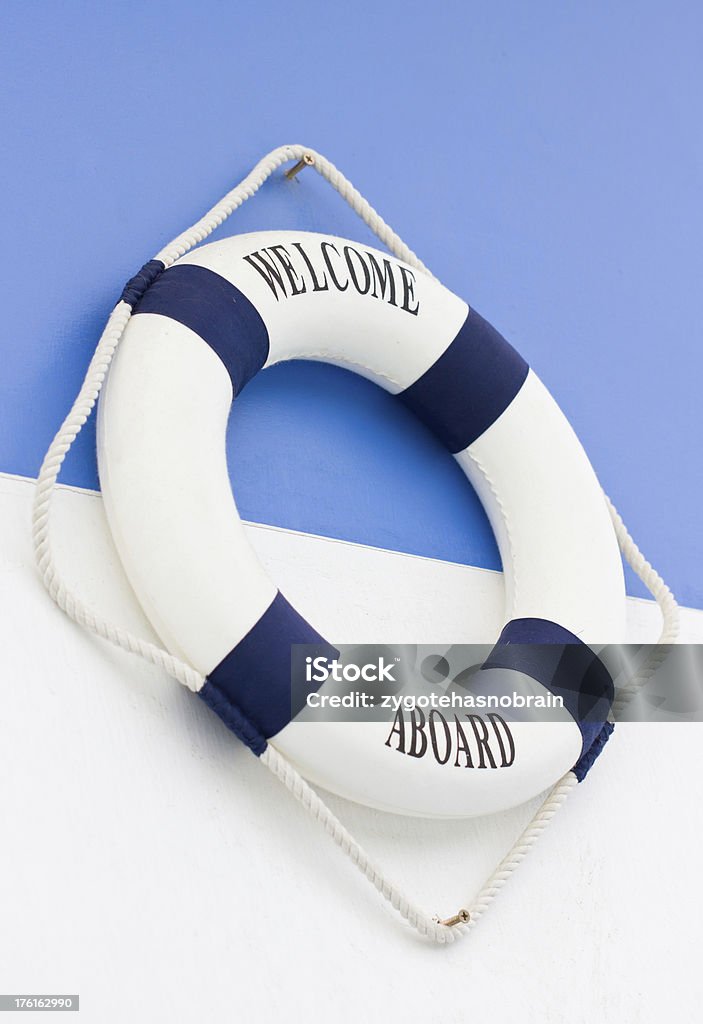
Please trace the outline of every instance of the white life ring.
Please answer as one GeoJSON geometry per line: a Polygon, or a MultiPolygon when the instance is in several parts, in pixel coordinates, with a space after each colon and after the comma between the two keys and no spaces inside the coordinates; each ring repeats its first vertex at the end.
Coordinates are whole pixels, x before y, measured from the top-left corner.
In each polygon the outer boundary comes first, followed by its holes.
{"type": "Polygon", "coordinates": [[[511,726],[515,749],[511,763],[482,772],[433,757],[403,757],[383,722],[291,722],[290,644],[321,640],[279,592],[248,543],[230,489],[225,454],[225,430],[232,398],[260,368],[295,357],[322,360],[351,368],[387,389],[423,418],[452,451],[480,497],[496,534],[505,573],[505,627],[486,667],[530,677],[536,686],[554,689],[554,664],[538,650],[568,649],[569,673],[609,704],[612,683],[590,645],[623,641],[624,583],[617,542],[600,485],[574,432],[538,377],[496,331],[448,289],[391,256],[352,241],[304,232],[264,232],[233,237],[195,250],[168,268],[149,263],[137,290],[124,296],[136,304],[100,399],[98,448],[100,479],[111,532],[137,598],[167,648],[207,677],[200,695],[259,755],[270,742],[310,780],[348,798],[382,809],[431,816],[471,816],[511,807],[541,792],[575,765],[582,774],[609,731],[603,715],[586,724],[571,714],[559,723],[518,722],[511,726]]]}

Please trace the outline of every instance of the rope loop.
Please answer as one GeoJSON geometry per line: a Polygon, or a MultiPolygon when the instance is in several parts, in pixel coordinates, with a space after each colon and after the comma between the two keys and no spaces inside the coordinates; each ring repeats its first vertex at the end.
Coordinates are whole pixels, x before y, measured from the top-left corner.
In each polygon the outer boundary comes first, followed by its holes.
{"type": "MultiPolygon", "coordinates": [[[[45,455],[36,483],[32,516],[32,538],[36,564],[43,583],[52,599],[73,621],[100,638],[160,668],[195,693],[206,681],[193,667],[162,648],[114,624],[88,607],[64,582],[54,560],[49,530],[52,501],[63,460],[96,404],[112,360],[136,304],[161,273],[206,238],[261,187],[281,165],[296,160],[292,173],[309,165],[337,191],[391,253],[423,274],[433,276],[422,262],[332,163],[315,151],[300,145],[286,145],[269,152],[250,173],[190,228],[170,242],[127,283],[103,330],[76,400],[45,455]]],[[[547,826],[578,781],[573,772],[567,773],[553,788],[519,838],[469,906],[443,921],[422,911],[376,866],[320,797],[285,758],[268,743],[259,759],[321,825],[389,904],[419,934],[440,944],[451,943],[469,932],[547,826]]],[[[635,545],[614,505],[605,497],[622,554],[657,601],[663,617],[662,632],[657,646],[620,698],[619,707],[631,699],[661,663],[678,634],[678,606],[668,587],[635,545]]]]}

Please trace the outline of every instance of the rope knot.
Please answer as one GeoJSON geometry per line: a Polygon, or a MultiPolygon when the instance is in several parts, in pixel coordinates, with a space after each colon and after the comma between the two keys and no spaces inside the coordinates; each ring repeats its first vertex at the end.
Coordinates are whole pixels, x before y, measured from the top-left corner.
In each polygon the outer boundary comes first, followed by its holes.
{"type": "Polygon", "coordinates": [[[145,264],[136,275],[131,278],[125,286],[120,297],[120,301],[124,301],[134,309],[150,286],[155,282],[165,269],[165,264],[161,260],[153,259],[145,264]]]}

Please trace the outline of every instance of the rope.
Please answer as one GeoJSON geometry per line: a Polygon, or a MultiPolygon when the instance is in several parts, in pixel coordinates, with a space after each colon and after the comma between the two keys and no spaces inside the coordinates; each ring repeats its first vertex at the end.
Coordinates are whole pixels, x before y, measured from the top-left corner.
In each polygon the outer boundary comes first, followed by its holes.
{"type": "Polygon", "coordinates": [[[412,903],[401,889],[389,880],[342,824],[329,807],[286,759],[270,743],[260,759],[333,839],[373,886],[403,919],[421,935],[439,943],[451,943],[466,934],[475,924],[535,843],[577,782],[574,772],[569,772],[556,784],[513,846],[478,893],[468,909],[459,911],[451,924],[430,916],[412,903]]]}
{"type": "MultiPolygon", "coordinates": [[[[37,479],[32,514],[32,537],[36,563],[43,583],[52,599],[67,616],[91,633],[159,667],[193,692],[198,692],[206,679],[189,665],[162,648],[110,622],[85,605],[65,584],[53,558],[50,534],[50,512],[56,484],[65,457],[94,408],[112,360],[133,311],[128,303],[120,300],[110,315],[77,397],[46,454],[37,479]]],[[[534,817],[467,909],[463,909],[445,922],[418,909],[369,857],[314,790],[270,743],[260,759],[310,813],[386,900],[418,933],[439,943],[449,943],[464,935],[478,920],[549,823],[578,781],[570,771],[553,787],[534,817]]],[[[277,148],[264,157],[246,177],[192,226],[154,256],[167,268],[196,245],[200,244],[258,189],[283,164],[294,160],[312,166],[342,197],[395,256],[431,278],[431,273],[335,166],[319,153],[296,144],[277,148]]],[[[627,687],[628,700],[659,665],[678,633],[678,606],[668,587],[640,552],[610,500],[606,499],[622,554],[655,598],[663,615],[662,633],[649,663],[642,668],[627,687]]]]}
{"type": "Polygon", "coordinates": [[[656,600],[662,615],[662,626],[658,642],[648,650],[648,656],[644,664],[619,689],[611,711],[611,717],[616,720],[621,718],[625,709],[637,695],[644,684],[654,675],[671,651],[671,646],[678,638],[680,626],[679,607],[671,591],[662,578],[644,556],[629,533],[618,511],[606,494],[606,501],[619,545],[623,556],[656,600]]]}

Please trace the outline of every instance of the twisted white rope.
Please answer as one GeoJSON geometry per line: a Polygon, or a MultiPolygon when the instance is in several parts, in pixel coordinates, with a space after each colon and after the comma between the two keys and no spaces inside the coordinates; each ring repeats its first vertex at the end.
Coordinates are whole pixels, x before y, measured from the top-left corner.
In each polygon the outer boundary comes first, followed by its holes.
{"type": "Polygon", "coordinates": [[[394,884],[372,860],[315,791],[283,756],[269,744],[260,758],[270,770],[317,821],[385,899],[419,934],[439,943],[450,943],[463,936],[473,927],[544,830],[577,782],[576,776],[570,770],[553,788],[518,839],[481,889],[465,912],[468,916],[468,922],[447,925],[418,908],[409,900],[404,891],[394,884]]]}
{"type": "MultiPolygon", "coordinates": [[[[38,476],[32,514],[32,535],[36,562],[42,581],[53,600],[73,621],[103,639],[159,667],[194,692],[199,690],[205,681],[203,675],[174,655],[105,619],[83,603],[64,583],[53,558],[50,533],[50,510],[57,480],[64,458],[94,408],[112,359],[131,316],[131,306],[122,300],[113,309],[88,368],[82,387],[71,409],[47,451],[38,476]]],[[[543,831],[577,782],[574,772],[567,773],[551,791],[529,824],[470,905],[468,923],[444,924],[415,907],[369,858],[325,803],[279,752],[269,744],[260,759],[322,826],[395,910],[420,934],[440,943],[454,942],[474,925],[543,831]]],[[[433,275],[332,163],[320,154],[299,145],[282,146],[265,156],[244,180],[215,205],[200,220],[154,256],[167,267],[206,238],[261,187],[264,182],[281,164],[310,155],[314,168],[327,180],[395,256],[429,276],[433,275]]],[[[678,607],[671,592],[634,543],[612,503],[606,498],[622,553],[656,599],[664,620],[659,645],[672,643],[678,632],[678,607]]],[[[655,669],[645,665],[629,688],[632,693],[655,669]]]]}
{"type": "Polygon", "coordinates": [[[646,559],[627,530],[619,513],[606,495],[606,501],[621,551],[626,560],[634,570],[656,600],[662,615],[662,626],[658,642],[649,649],[646,661],[625,683],[620,686],[612,708],[611,716],[616,720],[621,717],[625,708],[635,697],[644,684],[654,675],[668,655],[679,634],[680,624],[679,607],[671,591],[662,578],[646,559]]]}

